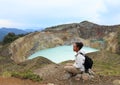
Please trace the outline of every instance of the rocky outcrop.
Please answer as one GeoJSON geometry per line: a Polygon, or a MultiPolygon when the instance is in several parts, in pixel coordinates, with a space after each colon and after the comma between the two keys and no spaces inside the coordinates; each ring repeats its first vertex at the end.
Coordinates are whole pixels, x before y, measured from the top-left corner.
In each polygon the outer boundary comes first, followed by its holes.
{"type": "MultiPolygon", "coordinates": [[[[111,50],[111,47],[113,52],[116,52],[116,44],[112,45],[109,44],[114,43],[116,42],[112,42],[111,38],[112,37],[113,37],[112,39],[117,38],[113,35],[115,34],[110,34],[111,32],[116,33],[117,29],[120,27],[119,25],[111,26],[105,26],[99,25],[86,21],[79,23],[67,24],[56,26],[48,28],[41,32],[37,32],[26,35],[28,36],[22,37],[20,38],[15,41],[9,45],[9,49],[7,53],[10,57],[11,55],[11,59],[18,63],[26,60],[28,56],[39,50],[53,47],[61,45],[67,45],[71,44],[76,41],[82,41],[85,45],[95,47],[101,47],[101,43],[92,42],[92,41],[101,39],[105,39],[107,42],[108,43],[104,45],[106,46],[107,44],[107,50],[111,50]],[[105,37],[107,38],[102,38],[105,37]],[[107,36],[109,37],[106,37],[107,36]]],[[[117,40],[116,41],[117,43],[117,40]]]]}

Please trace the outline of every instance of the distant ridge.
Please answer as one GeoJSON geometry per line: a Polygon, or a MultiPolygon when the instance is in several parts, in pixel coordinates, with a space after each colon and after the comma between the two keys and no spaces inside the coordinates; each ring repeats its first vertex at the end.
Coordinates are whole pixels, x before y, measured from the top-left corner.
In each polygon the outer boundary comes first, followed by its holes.
{"type": "Polygon", "coordinates": [[[74,23],[64,24],[53,26],[47,28],[43,31],[56,31],[63,30],[67,29],[65,30],[72,28],[77,28],[75,27],[80,28],[90,29],[95,28],[102,28],[100,27],[105,28],[107,27],[108,29],[109,27],[112,28],[116,28],[120,26],[120,25],[101,25],[88,21],[83,21],[79,23],[74,23]]]}
{"type": "Polygon", "coordinates": [[[25,31],[20,29],[14,28],[0,28],[0,41],[2,41],[5,35],[9,33],[10,32],[12,32],[16,34],[24,34],[28,32],[25,31]]]}
{"type": "Polygon", "coordinates": [[[84,39],[88,39],[91,38],[98,39],[102,38],[108,34],[112,32],[115,32],[119,27],[120,29],[120,25],[111,25],[113,26],[105,25],[100,25],[87,21],[82,21],[84,22],[76,23],[64,24],[55,26],[49,27],[44,30],[46,32],[61,32],[59,31],[66,32],[64,31],[71,33],[76,33],[72,35],[77,35],[75,34],[80,35],[78,36],[84,39]]]}

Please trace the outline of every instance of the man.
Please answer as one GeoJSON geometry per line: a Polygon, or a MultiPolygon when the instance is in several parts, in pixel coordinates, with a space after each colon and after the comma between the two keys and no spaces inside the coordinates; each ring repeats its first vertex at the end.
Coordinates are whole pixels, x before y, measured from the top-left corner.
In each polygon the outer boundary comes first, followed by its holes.
{"type": "Polygon", "coordinates": [[[63,68],[71,75],[69,76],[75,75],[81,73],[82,73],[86,70],[85,69],[84,65],[83,65],[85,61],[85,57],[83,56],[85,54],[85,53],[81,51],[82,46],[83,48],[83,43],[81,42],[75,42],[73,45],[73,51],[77,52],[76,53],[75,57],[75,61],[74,64],[68,64],[63,68]],[[84,54],[82,55],[80,53],[84,54]]]}

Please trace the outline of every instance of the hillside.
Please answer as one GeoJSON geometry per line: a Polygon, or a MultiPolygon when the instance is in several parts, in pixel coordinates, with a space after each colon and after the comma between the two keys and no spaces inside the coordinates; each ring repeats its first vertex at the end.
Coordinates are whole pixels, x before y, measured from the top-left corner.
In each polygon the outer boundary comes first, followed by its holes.
{"type": "MultiPolygon", "coordinates": [[[[76,41],[81,41],[87,46],[88,46],[100,49],[104,49],[112,52],[115,53],[120,51],[117,47],[118,47],[117,30],[119,29],[120,25],[109,26],[105,26],[99,25],[86,21],[79,23],[68,24],[55,26],[53,27],[47,28],[41,32],[35,32],[25,36],[18,39],[9,45],[8,49],[6,51],[8,56],[11,56],[11,60],[12,58],[14,61],[19,63],[20,62],[25,61],[28,56],[39,50],[53,47],[61,45],[69,45],[76,41]],[[111,41],[115,40],[114,41],[114,42],[111,41]]],[[[6,56],[6,54],[1,52],[0,53],[4,54],[1,56],[6,56]]]]}
{"type": "MultiPolygon", "coordinates": [[[[74,61],[69,61],[63,62],[59,64],[55,64],[47,59],[42,57],[39,57],[32,60],[29,60],[19,64],[15,64],[13,61],[9,60],[7,60],[7,58],[0,57],[0,66],[1,68],[0,73],[1,75],[0,80],[0,84],[5,85],[9,83],[11,85],[22,85],[26,84],[33,85],[67,85],[80,85],[78,84],[87,85],[120,85],[115,81],[120,81],[120,59],[119,55],[111,53],[106,51],[101,51],[103,52],[98,52],[87,54],[93,59],[94,63],[92,70],[95,72],[95,78],[91,79],[92,80],[84,81],[84,82],[80,80],[81,81],[76,81],[73,77],[69,79],[64,79],[65,72],[63,67],[64,67],[66,63],[70,63],[74,61]],[[23,73],[27,71],[27,70],[31,70],[34,74],[39,75],[42,79],[42,81],[38,82],[37,82],[19,77],[20,76],[11,77],[12,74],[10,73],[15,72],[21,72],[23,73]],[[14,81],[14,83],[10,83],[13,81],[14,81]],[[2,64],[6,62],[6,64],[2,64]],[[111,61],[112,59],[112,63],[111,61]],[[1,81],[2,79],[2,83],[1,81]],[[24,80],[24,84],[23,82],[24,80]],[[3,76],[5,77],[2,77],[3,76]]],[[[30,77],[30,73],[29,75],[28,79],[30,77]]]]}

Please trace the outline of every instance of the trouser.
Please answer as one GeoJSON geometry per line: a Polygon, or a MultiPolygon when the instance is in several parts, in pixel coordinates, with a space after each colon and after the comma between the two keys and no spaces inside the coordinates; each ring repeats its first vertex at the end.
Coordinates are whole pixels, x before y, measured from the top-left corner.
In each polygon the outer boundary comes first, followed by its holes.
{"type": "Polygon", "coordinates": [[[64,66],[65,71],[70,72],[68,73],[76,74],[81,73],[80,69],[75,67],[71,64],[66,64],[68,65],[64,66]]]}
{"type": "Polygon", "coordinates": [[[89,73],[87,73],[80,71],[80,69],[74,67],[73,64],[69,63],[65,66],[64,67],[64,68],[66,72],[71,73],[74,75],[76,75],[76,77],[77,78],[82,78],[83,80],[87,80],[95,77],[93,76],[94,74],[94,72],[90,69],[89,68],[89,73]],[[79,74],[77,75],[75,74],[79,74]]]}

